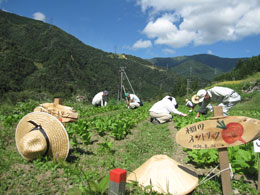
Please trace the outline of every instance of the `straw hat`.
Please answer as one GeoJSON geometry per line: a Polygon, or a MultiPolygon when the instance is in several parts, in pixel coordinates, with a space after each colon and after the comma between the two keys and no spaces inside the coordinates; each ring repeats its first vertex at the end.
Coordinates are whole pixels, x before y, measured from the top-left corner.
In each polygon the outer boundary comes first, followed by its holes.
{"type": "Polygon", "coordinates": [[[197,95],[193,95],[191,99],[194,104],[198,104],[199,102],[199,96],[197,95]]]}
{"type": "Polygon", "coordinates": [[[204,98],[207,93],[210,93],[208,92],[204,89],[202,89],[198,91],[197,94],[192,97],[192,102],[196,104],[203,102],[204,98]]]}
{"type": "Polygon", "coordinates": [[[47,113],[43,112],[32,112],[23,117],[19,122],[16,128],[15,139],[17,148],[22,157],[27,160],[32,160],[41,156],[47,155],[50,156],[56,160],[64,160],[67,158],[69,151],[69,138],[67,133],[64,127],[60,121],[55,117],[47,113]]]}
{"type": "Polygon", "coordinates": [[[127,182],[129,183],[133,181],[137,181],[141,187],[152,185],[152,189],[157,192],[165,194],[169,193],[174,194],[186,194],[191,192],[198,184],[198,177],[196,173],[192,171],[165,155],[155,155],[145,162],[145,163],[128,175],[127,182]]]}

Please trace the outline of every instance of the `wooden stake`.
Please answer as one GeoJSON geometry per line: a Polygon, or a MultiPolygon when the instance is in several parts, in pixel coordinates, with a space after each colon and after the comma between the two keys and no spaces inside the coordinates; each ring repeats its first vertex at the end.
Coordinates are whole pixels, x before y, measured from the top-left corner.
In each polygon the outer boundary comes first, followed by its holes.
{"type": "MultiPolygon", "coordinates": [[[[228,153],[227,148],[219,148],[218,150],[219,156],[220,170],[226,170],[221,172],[221,177],[222,187],[223,195],[232,195],[232,187],[230,175],[229,164],[228,153]]],[[[223,111],[221,106],[215,106],[214,109],[214,117],[219,117],[223,116],[223,111]]]]}
{"type": "Polygon", "coordinates": [[[54,104],[55,106],[61,104],[62,104],[62,100],[59,98],[54,98],[54,104]]]}

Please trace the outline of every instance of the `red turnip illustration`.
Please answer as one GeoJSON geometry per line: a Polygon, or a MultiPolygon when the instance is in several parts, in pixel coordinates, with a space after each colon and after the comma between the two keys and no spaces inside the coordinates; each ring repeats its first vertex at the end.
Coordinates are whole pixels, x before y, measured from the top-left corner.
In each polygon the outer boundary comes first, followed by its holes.
{"type": "Polygon", "coordinates": [[[217,128],[220,128],[224,130],[221,133],[223,139],[226,143],[231,144],[239,140],[245,144],[246,143],[243,139],[242,137],[244,130],[243,126],[239,123],[234,122],[228,123],[226,126],[224,122],[225,121],[218,121],[216,122],[220,125],[217,125],[217,128]]]}

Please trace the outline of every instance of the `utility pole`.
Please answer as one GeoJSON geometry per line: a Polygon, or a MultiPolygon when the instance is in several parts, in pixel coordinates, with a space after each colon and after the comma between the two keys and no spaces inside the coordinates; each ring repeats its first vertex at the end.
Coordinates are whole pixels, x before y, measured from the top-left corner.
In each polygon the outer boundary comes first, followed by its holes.
{"type": "Polygon", "coordinates": [[[188,98],[189,93],[189,90],[191,90],[190,86],[192,75],[192,66],[190,66],[190,78],[187,78],[187,86],[186,91],[187,89],[187,94],[186,94],[188,98]]]}
{"type": "Polygon", "coordinates": [[[131,84],[130,80],[129,80],[127,75],[125,71],[125,67],[120,67],[120,71],[119,69],[120,75],[120,92],[118,100],[122,99],[123,95],[123,93],[126,93],[125,87],[123,83],[124,78],[126,78],[131,89],[133,94],[135,94],[135,92],[131,84]]]}
{"type": "Polygon", "coordinates": [[[190,87],[191,79],[188,78],[187,81],[187,98],[189,94],[189,90],[191,90],[190,87]]]}

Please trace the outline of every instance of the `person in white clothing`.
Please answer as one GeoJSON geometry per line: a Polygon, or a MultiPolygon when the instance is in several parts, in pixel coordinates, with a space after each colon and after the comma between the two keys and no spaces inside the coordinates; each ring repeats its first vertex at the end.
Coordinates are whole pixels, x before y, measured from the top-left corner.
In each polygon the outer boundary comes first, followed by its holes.
{"type": "Polygon", "coordinates": [[[135,109],[141,106],[143,106],[143,104],[141,100],[134,94],[125,93],[125,97],[127,98],[128,102],[128,108],[135,109]]]}
{"type": "Polygon", "coordinates": [[[106,98],[108,94],[108,92],[109,91],[105,90],[104,91],[97,93],[94,97],[92,101],[92,105],[96,106],[100,106],[102,107],[107,105],[107,98],[106,98]]]}
{"type": "Polygon", "coordinates": [[[202,89],[198,91],[194,98],[194,101],[198,103],[201,103],[200,109],[198,111],[196,117],[197,118],[199,117],[201,113],[205,112],[209,103],[212,101],[218,102],[219,103],[218,106],[222,106],[223,110],[223,115],[226,116],[228,115],[228,111],[239,102],[241,101],[241,96],[236,92],[232,89],[225,87],[221,87],[217,86],[207,90],[203,89],[202,89]]]}
{"type": "Polygon", "coordinates": [[[171,113],[176,114],[182,116],[187,116],[187,114],[185,114],[177,110],[178,106],[178,105],[175,98],[170,96],[166,96],[161,100],[157,102],[151,107],[149,111],[150,113],[150,117],[151,117],[150,121],[155,124],[160,124],[172,121],[173,115],[172,117],[171,113]]]}
{"type": "Polygon", "coordinates": [[[186,99],[185,102],[186,100],[186,104],[185,105],[190,108],[189,112],[192,112],[195,106],[193,104],[190,100],[186,99]]]}

